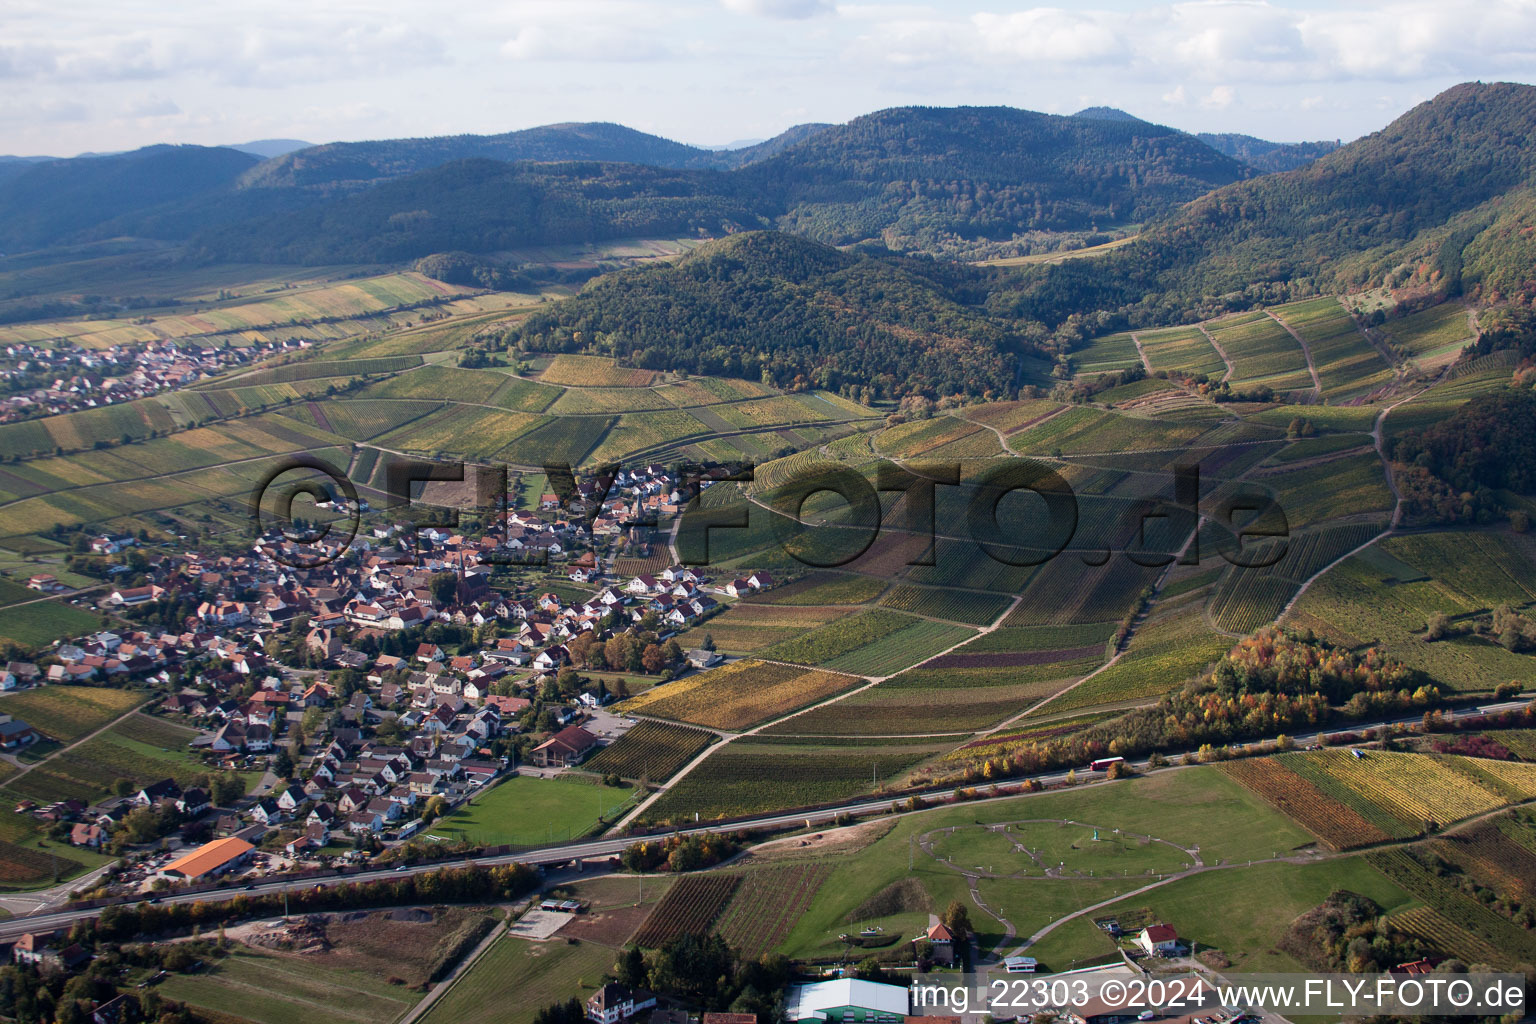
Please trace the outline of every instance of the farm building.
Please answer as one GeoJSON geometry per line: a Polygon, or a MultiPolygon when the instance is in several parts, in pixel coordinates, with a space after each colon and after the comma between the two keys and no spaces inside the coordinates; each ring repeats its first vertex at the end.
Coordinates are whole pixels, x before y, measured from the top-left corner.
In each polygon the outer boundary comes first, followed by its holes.
{"type": "Polygon", "coordinates": [[[1179,940],[1175,929],[1165,924],[1156,924],[1145,928],[1138,934],[1136,942],[1150,955],[1159,956],[1176,955],[1179,949],[1179,940]]]}
{"type": "Polygon", "coordinates": [[[847,978],[834,980],[791,986],[786,996],[786,1020],[791,1022],[824,1021],[833,1024],[901,1024],[909,1011],[908,991],[905,987],[847,978]]]}
{"type": "Polygon", "coordinates": [[[161,872],[164,876],[180,880],[195,881],[216,877],[242,866],[249,861],[255,849],[251,844],[239,838],[230,837],[210,842],[167,865],[161,872]]]}

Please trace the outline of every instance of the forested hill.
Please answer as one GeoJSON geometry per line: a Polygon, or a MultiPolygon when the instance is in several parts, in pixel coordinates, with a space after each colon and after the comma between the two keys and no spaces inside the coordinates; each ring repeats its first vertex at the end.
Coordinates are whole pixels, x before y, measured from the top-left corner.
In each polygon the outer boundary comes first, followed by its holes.
{"type": "MultiPolygon", "coordinates": [[[[722,234],[742,228],[774,226],[834,244],[880,238],[896,250],[940,251],[950,239],[1006,239],[1031,230],[1081,230],[1156,214],[1252,171],[1182,133],[1152,125],[1056,117],[1004,108],[902,108],[857,119],[849,125],[791,130],[802,138],[777,155],[729,172],[610,163],[507,163],[485,160],[458,161],[274,216],[255,216],[232,228],[205,232],[196,239],[196,250],[220,259],[317,263],[412,258],[451,249],[473,252],[657,233],[722,234]]],[[[292,189],[245,187],[236,199],[251,202],[265,195],[292,203],[292,189]]],[[[254,174],[265,174],[284,161],[308,160],[309,149],[262,165],[254,174]]]]}
{"type": "Polygon", "coordinates": [[[291,152],[260,164],[241,178],[242,188],[279,188],[352,189],[416,173],[461,160],[479,158],[506,161],[571,162],[586,161],[638,164],[664,168],[731,169],[771,156],[815,133],[824,125],[799,125],[772,139],[743,149],[714,151],[676,142],[614,123],[559,123],[494,135],[464,135],[325,144],[291,152]]]}
{"type": "Polygon", "coordinates": [[[738,178],[723,172],[679,171],[627,164],[585,163],[551,164],[464,160],[383,184],[351,196],[315,204],[276,217],[260,217],[199,234],[192,241],[193,252],[209,260],[319,264],[407,260],[454,249],[480,253],[538,245],[594,241],[618,237],[720,234],[765,225],[758,197],[743,189],[738,178]]]}
{"type": "Polygon", "coordinates": [[[1004,107],[904,108],[884,110],[826,130],[781,154],[741,171],[764,193],[780,197],[786,211],[783,228],[836,244],[878,237],[909,239],[925,249],[944,237],[1003,239],[1028,230],[1078,230],[1139,220],[1252,174],[1249,168],[1179,131],[1142,122],[1054,116],[1004,107]]]}
{"type": "Polygon", "coordinates": [[[0,182],[0,252],[45,247],[127,213],[175,202],[185,202],[228,187],[240,174],[258,162],[256,157],[229,148],[157,145],[122,154],[32,162],[0,182]]]}
{"type": "Polygon", "coordinates": [[[1454,293],[1468,283],[1499,281],[1502,294],[1531,290],[1532,266],[1510,266],[1511,258],[1528,252],[1536,174],[1536,86],[1473,83],[1457,86],[1410,110],[1383,130],[1344,146],[1301,169],[1256,178],[1215,190],[1149,226],[1135,242],[1097,261],[1049,267],[1031,287],[1058,308],[1092,309],[1127,300],[1170,310],[1197,308],[1203,300],[1218,297],[1237,304],[1392,280],[1397,286],[1417,278],[1427,287],[1454,293]]]}
{"type": "Polygon", "coordinates": [[[957,300],[950,290],[905,261],[847,253],[809,240],[776,232],[751,232],[703,245],[677,263],[624,271],[592,281],[579,295],[533,315],[509,333],[507,341],[532,351],[588,351],[614,354],[638,366],[765,380],[780,387],[814,386],[870,398],[902,394],[1006,396],[1016,387],[1018,354],[1028,349],[1015,324],[1000,322],[957,300]]]}
{"type": "MultiPolygon", "coordinates": [[[[1202,133],[1194,136],[1217,151],[1234,158],[1261,172],[1268,173],[1290,170],[1303,166],[1340,147],[1337,141],[1286,143],[1272,142],[1249,135],[1233,133],[1202,133]]],[[[1120,109],[1106,106],[1094,106],[1078,111],[1072,116],[1078,118],[1125,122],[1148,123],[1120,109]]]]}
{"type": "Polygon", "coordinates": [[[1288,171],[1304,166],[1339,148],[1338,141],[1324,141],[1289,143],[1278,143],[1243,134],[1231,133],[1200,133],[1197,137],[1213,148],[1266,173],[1288,171]]]}

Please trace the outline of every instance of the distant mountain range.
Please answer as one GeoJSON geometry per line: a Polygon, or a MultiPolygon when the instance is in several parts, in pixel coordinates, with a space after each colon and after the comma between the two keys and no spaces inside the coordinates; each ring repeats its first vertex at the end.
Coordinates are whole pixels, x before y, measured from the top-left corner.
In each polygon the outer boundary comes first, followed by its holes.
{"type": "Polygon", "coordinates": [[[715,236],[752,229],[778,229],[836,245],[872,242],[899,252],[938,254],[1027,236],[1087,240],[1108,226],[1144,224],[1139,240],[1097,260],[1030,271],[1039,284],[1007,300],[1032,318],[1051,324],[1076,311],[1182,306],[1221,297],[1225,304],[1390,274],[1442,289],[1466,282],[1521,293],[1536,264],[1536,156],[1525,141],[1536,133],[1536,88],[1481,83],[1458,86],[1405,114],[1384,130],[1339,148],[1327,142],[1283,145],[1236,135],[1196,136],[1101,107],[1064,117],[1002,107],[890,108],[838,125],[803,125],[744,150],[710,151],[609,124],[554,125],[500,135],[335,144],[293,150],[265,160],[231,147],[162,146],[85,160],[0,160],[0,252],[134,237],[178,243],[199,260],[322,263],[404,261],[447,250],[489,254],[530,246],[645,236],[715,236]],[[1300,168],[1265,175],[1254,166],[1300,162],[1300,168]]]}
{"type": "MultiPolygon", "coordinates": [[[[1241,161],[1257,170],[1268,173],[1290,170],[1303,166],[1338,148],[1341,143],[1337,141],[1286,143],[1271,142],[1248,135],[1229,133],[1198,133],[1196,137],[1218,151],[1241,161]]],[[[1078,111],[1074,117],[1126,122],[1148,123],[1120,109],[1106,106],[1094,106],[1078,111]]]]}
{"type": "MultiPolygon", "coordinates": [[[[59,160],[43,157],[0,158],[0,251],[19,252],[128,236],[175,242],[195,240],[201,252],[219,258],[265,258],[274,251],[296,252],[292,236],[304,223],[331,222],[375,189],[465,160],[572,165],[563,170],[466,169],[379,193],[360,205],[391,217],[395,198],[423,196],[438,181],[460,191],[477,173],[488,179],[475,201],[497,203],[490,180],[544,183],[566,208],[594,173],[608,197],[577,218],[579,233],[565,236],[556,217],[516,234],[548,241],[590,241],[649,225],[686,224],[710,234],[726,229],[748,211],[746,226],[781,226],[836,243],[883,236],[898,248],[923,249],[955,238],[992,239],[1029,231],[1095,230],[1098,225],[1143,218],[1253,173],[1243,162],[1184,133],[1126,116],[1062,118],[1009,108],[902,108],[870,114],[843,125],[803,124],[754,145],[713,151],[606,123],[559,124],[505,133],[310,145],[295,140],[263,140],[225,147],[153,146],[140,151],[59,160]],[[692,173],[668,178],[677,194],[649,197],[671,208],[663,214],[631,215],[660,178],[638,170],[626,214],[609,220],[600,211],[624,172],[586,167],[593,162],[692,173]],[[740,172],[742,179],[726,182],[712,172],[740,172]],[[284,224],[271,223],[310,209],[306,217],[284,224]],[[680,209],[697,198],[697,210],[680,209]]],[[[362,258],[413,250],[409,231],[397,227],[372,250],[368,241],[316,240],[309,258],[321,261],[342,247],[362,258]]],[[[430,203],[442,223],[464,220],[438,197],[430,203]]]]}

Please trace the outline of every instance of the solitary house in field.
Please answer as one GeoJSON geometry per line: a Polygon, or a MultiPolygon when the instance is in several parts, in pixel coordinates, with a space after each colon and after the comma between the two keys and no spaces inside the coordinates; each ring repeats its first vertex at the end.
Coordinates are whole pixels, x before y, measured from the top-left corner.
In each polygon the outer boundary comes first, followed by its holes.
{"type": "Polygon", "coordinates": [[[1136,941],[1149,955],[1160,956],[1177,955],[1180,943],[1175,929],[1165,924],[1157,924],[1144,928],[1139,934],[1136,941]]]}

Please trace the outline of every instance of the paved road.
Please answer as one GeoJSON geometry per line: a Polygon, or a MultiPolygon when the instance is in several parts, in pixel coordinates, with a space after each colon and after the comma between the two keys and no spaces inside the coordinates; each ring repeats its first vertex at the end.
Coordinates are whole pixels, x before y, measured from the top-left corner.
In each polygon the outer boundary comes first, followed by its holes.
{"type": "MultiPolygon", "coordinates": [[[[811,811],[782,813],[720,824],[708,824],[674,830],[679,835],[815,826],[830,823],[844,815],[863,816],[887,813],[898,809],[907,798],[863,800],[811,811]]],[[[466,858],[484,866],[523,863],[537,865],[559,864],[576,859],[595,859],[613,857],[637,840],[632,836],[590,839],[541,847],[507,856],[466,858]]],[[[302,891],[316,885],[316,878],[289,880],[280,878],[208,892],[164,895],[160,903],[223,902],[248,893],[265,894],[302,891]]],[[[98,916],[100,910],[53,910],[0,922],[0,940],[10,940],[24,933],[67,926],[77,920],[98,916]]],[[[449,861],[404,868],[371,870],[345,876],[347,882],[393,879],[406,872],[421,873],[452,865],[449,861]]],[[[1447,719],[1467,717],[1481,713],[1523,707],[1535,694],[1523,694],[1521,699],[1445,713],[1447,719]]],[[[1386,725],[1419,723],[1421,714],[1352,724],[1342,731],[1357,732],[1386,725]]],[[[1069,772],[1059,770],[1030,777],[1046,785],[1063,781],[1069,772]]],[[[986,788],[974,785],[922,795],[925,801],[945,800],[960,788],[986,788]]],[[[1016,798],[1018,794],[982,797],[974,802],[1016,798]]],[[[1016,786],[1025,779],[1001,780],[998,785],[1016,786]]],[[[1130,763],[1142,771],[1150,767],[1146,760],[1130,763]]],[[[1174,760],[1184,755],[1172,753],[1166,756],[1174,760]]]]}

